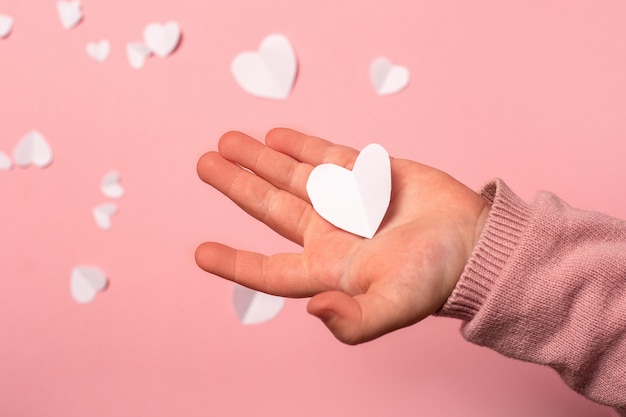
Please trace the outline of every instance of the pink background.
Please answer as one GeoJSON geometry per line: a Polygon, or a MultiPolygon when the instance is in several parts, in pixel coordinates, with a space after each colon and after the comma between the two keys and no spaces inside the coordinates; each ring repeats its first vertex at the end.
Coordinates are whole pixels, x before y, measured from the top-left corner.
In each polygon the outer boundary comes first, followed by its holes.
{"type": "Polygon", "coordinates": [[[493,176],[501,177],[526,200],[540,188],[554,191],[575,206],[626,218],[623,189],[626,122],[626,3],[619,1],[453,1],[135,0],[83,1],[84,21],[71,31],[62,29],[52,0],[0,0],[0,12],[16,18],[11,36],[0,40],[0,151],[10,155],[17,141],[32,128],[42,131],[54,150],[54,163],[46,169],[31,168],[0,172],[0,416],[427,416],[609,416],[613,414],[570,391],[551,370],[506,359],[493,352],[466,343],[458,333],[459,322],[436,317],[363,346],[349,347],[338,343],[317,320],[305,314],[305,300],[288,300],[282,314],[266,324],[242,326],[231,303],[233,285],[200,271],[193,262],[194,246],[207,239],[268,253],[295,249],[196,178],[195,161],[227,130],[240,129],[260,138],[271,126],[287,126],[359,148],[374,141],[383,144],[390,153],[439,167],[476,189],[493,176]],[[245,93],[231,77],[230,62],[240,51],[256,49],[261,39],[272,32],[287,35],[297,53],[300,69],[292,94],[284,101],[262,100],[245,93]],[[168,59],[150,58],[142,70],[130,69],[124,50],[126,42],[140,40],[146,23],[176,20],[182,28],[183,42],[168,59]],[[397,96],[377,97],[369,80],[369,62],[382,54],[411,71],[411,85],[397,96]],[[100,266],[110,278],[110,287],[90,305],[78,305],[69,294],[70,270],[78,263],[100,266]],[[102,175],[113,169],[120,173],[125,191],[110,231],[99,230],[90,209],[109,200],[98,191],[102,175]],[[86,43],[107,38],[113,52],[104,63],[94,62],[85,52],[86,43]]]}

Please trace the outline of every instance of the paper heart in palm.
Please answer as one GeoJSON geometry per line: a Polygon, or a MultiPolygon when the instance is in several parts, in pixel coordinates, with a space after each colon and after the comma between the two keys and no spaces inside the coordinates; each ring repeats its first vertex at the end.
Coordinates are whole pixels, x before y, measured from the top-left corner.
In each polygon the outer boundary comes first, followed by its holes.
{"type": "Polygon", "coordinates": [[[178,23],[174,21],[171,21],[164,24],[156,23],[151,23],[146,26],[143,33],[145,43],[154,54],[162,58],[171,54],[177,47],[180,41],[181,33],[178,23]]]}
{"type": "Polygon", "coordinates": [[[246,51],[237,55],[232,62],[231,70],[235,79],[244,91],[258,97],[272,99],[286,99],[290,93],[297,73],[297,63],[296,56],[289,41],[283,34],[272,34],[263,39],[257,52],[246,51]]]}
{"type": "Polygon", "coordinates": [[[397,93],[404,89],[408,84],[410,76],[407,68],[403,66],[395,65],[388,59],[385,57],[379,57],[372,62],[370,68],[370,78],[375,89],[379,95],[388,95],[397,93]]]}
{"type": "Polygon", "coordinates": [[[152,55],[152,50],[144,43],[136,42],[132,42],[126,44],[126,51],[128,60],[131,67],[135,69],[139,69],[143,68],[146,59],[152,55]]]}
{"type": "Polygon", "coordinates": [[[363,237],[372,238],[378,229],[389,206],[391,193],[391,180],[390,159],[388,154],[382,146],[377,144],[370,144],[361,151],[351,171],[342,167],[328,163],[316,166],[311,173],[306,184],[306,190],[313,206],[317,213],[332,224],[339,228],[363,237]]]}
{"type": "Polygon", "coordinates": [[[285,302],[284,298],[267,294],[253,290],[243,286],[236,284],[233,291],[233,303],[238,317],[243,324],[248,325],[259,324],[270,320],[276,317],[283,308],[285,302]]]}
{"type": "Polygon", "coordinates": [[[94,208],[92,213],[97,225],[103,230],[107,230],[111,228],[111,217],[118,212],[118,208],[116,204],[112,203],[104,203],[94,208]]]}
{"type": "Polygon", "coordinates": [[[109,55],[110,51],[110,43],[106,40],[102,40],[98,42],[92,42],[88,43],[87,48],[86,48],[88,56],[95,60],[99,62],[104,62],[109,55]]]}
{"type": "Polygon", "coordinates": [[[66,29],[70,29],[77,25],[83,18],[83,14],[81,8],[81,3],[79,0],[67,1],[62,0],[57,2],[57,10],[60,21],[62,26],[66,29]]]}
{"type": "Polygon", "coordinates": [[[42,134],[35,129],[27,134],[19,141],[14,150],[13,157],[16,164],[22,167],[26,167],[32,164],[41,168],[48,166],[52,161],[53,156],[51,148],[42,134]]]}
{"type": "Polygon", "coordinates": [[[101,181],[101,192],[107,197],[115,199],[119,199],[124,195],[124,191],[123,187],[119,183],[119,175],[116,171],[112,171],[106,174],[105,174],[101,181]]]}
{"type": "Polygon", "coordinates": [[[13,17],[7,15],[1,14],[0,15],[0,39],[7,37],[11,32],[13,27],[13,17]]]}
{"type": "Polygon", "coordinates": [[[76,302],[83,304],[87,304],[94,300],[97,294],[107,288],[108,281],[104,272],[98,268],[91,266],[77,266],[73,268],[71,275],[70,290],[72,295],[76,302]]]}
{"type": "Polygon", "coordinates": [[[8,155],[0,151],[0,171],[7,171],[11,170],[13,165],[11,160],[8,155]]]}

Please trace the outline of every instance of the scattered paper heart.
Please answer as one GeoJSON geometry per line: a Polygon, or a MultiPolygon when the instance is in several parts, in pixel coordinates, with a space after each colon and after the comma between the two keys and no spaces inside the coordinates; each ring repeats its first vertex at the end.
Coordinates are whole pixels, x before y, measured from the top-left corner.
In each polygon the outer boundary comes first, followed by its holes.
{"type": "Polygon", "coordinates": [[[0,171],[8,171],[12,169],[13,165],[11,160],[8,155],[0,151],[0,171]]]}
{"type": "Polygon", "coordinates": [[[151,23],[146,26],[143,33],[144,41],[150,50],[156,55],[163,58],[171,54],[177,47],[180,41],[181,33],[178,23],[174,21],[171,21],[164,24],[156,23],[151,23]]]}
{"type": "Polygon", "coordinates": [[[0,39],[5,38],[11,33],[13,27],[13,23],[14,21],[13,17],[8,15],[0,14],[0,39]]]}
{"type": "Polygon", "coordinates": [[[110,44],[108,40],[102,40],[98,42],[92,42],[88,43],[87,48],[86,48],[88,56],[95,60],[99,62],[104,62],[109,55],[110,51],[110,44]]]}
{"type": "Polygon", "coordinates": [[[316,166],[311,173],[306,184],[306,190],[313,206],[319,215],[337,227],[357,235],[369,238],[373,237],[380,225],[389,206],[391,191],[391,182],[390,159],[388,154],[382,146],[377,144],[370,144],[361,151],[355,163],[352,171],[336,165],[327,163],[316,166]]]}
{"type": "Polygon", "coordinates": [[[269,321],[277,316],[283,308],[285,302],[284,298],[267,294],[250,289],[241,285],[235,284],[233,292],[233,302],[236,313],[243,325],[251,325],[258,324],[269,321]]]}
{"type": "Polygon", "coordinates": [[[139,69],[143,68],[146,59],[152,55],[152,51],[146,44],[138,42],[132,42],[126,44],[126,51],[128,60],[131,67],[135,69],[139,69]]]}
{"type": "Polygon", "coordinates": [[[382,96],[394,94],[403,90],[408,84],[410,76],[407,68],[403,66],[395,65],[388,59],[385,57],[379,57],[372,62],[370,68],[370,79],[377,93],[382,96]]]}
{"type": "Polygon", "coordinates": [[[104,203],[93,208],[92,214],[96,223],[101,229],[106,230],[111,229],[111,217],[118,212],[118,208],[116,204],[112,203],[104,203]]]}
{"type": "Polygon", "coordinates": [[[16,164],[22,167],[26,167],[30,165],[34,165],[40,168],[43,168],[47,166],[52,162],[53,156],[52,151],[48,143],[42,134],[36,130],[33,130],[25,135],[17,144],[13,152],[13,158],[16,164]]]}
{"type": "Polygon", "coordinates": [[[255,96],[270,99],[284,99],[288,97],[292,89],[297,73],[297,58],[289,41],[283,34],[272,34],[263,39],[257,52],[247,51],[238,54],[231,63],[231,70],[234,78],[243,90],[255,96]]]}
{"type": "Polygon", "coordinates": [[[76,26],[83,18],[83,14],[81,8],[81,2],[78,0],[67,1],[61,0],[57,2],[57,12],[61,22],[62,27],[65,29],[70,29],[76,26]]]}
{"type": "Polygon", "coordinates": [[[75,301],[81,304],[86,304],[92,302],[98,293],[106,289],[108,282],[106,275],[102,270],[96,267],[81,265],[82,266],[77,266],[72,269],[70,285],[70,292],[75,301]]]}
{"type": "Polygon", "coordinates": [[[105,174],[101,181],[101,190],[103,194],[107,197],[115,199],[119,199],[124,195],[124,191],[123,187],[119,183],[119,175],[116,171],[112,171],[106,174],[105,174]]]}

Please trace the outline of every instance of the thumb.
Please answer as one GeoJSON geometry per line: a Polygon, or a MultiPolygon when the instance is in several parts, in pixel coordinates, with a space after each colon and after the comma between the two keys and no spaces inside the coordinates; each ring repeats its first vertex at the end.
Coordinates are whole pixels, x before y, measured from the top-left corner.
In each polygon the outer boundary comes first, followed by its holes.
{"type": "Polygon", "coordinates": [[[352,296],[340,291],[329,291],[318,294],[311,298],[307,307],[308,312],[322,320],[335,337],[345,344],[354,345],[372,340],[387,333],[412,324],[418,321],[416,308],[411,308],[412,303],[407,303],[408,300],[390,299],[375,291],[371,286],[367,293],[352,296]]]}

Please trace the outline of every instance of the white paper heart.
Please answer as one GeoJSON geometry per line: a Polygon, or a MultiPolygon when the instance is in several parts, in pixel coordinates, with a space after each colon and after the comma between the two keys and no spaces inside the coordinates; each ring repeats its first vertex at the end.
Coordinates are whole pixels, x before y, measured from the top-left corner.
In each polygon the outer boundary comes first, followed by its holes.
{"type": "Polygon", "coordinates": [[[104,203],[93,208],[92,214],[96,223],[101,229],[106,230],[111,229],[111,217],[118,212],[118,208],[116,204],[112,203],[104,203]]]}
{"type": "Polygon", "coordinates": [[[164,24],[156,23],[151,23],[146,26],[143,33],[144,41],[150,50],[156,55],[163,58],[171,54],[176,48],[180,42],[181,32],[178,23],[174,21],[171,21],[164,24]]]}
{"type": "Polygon", "coordinates": [[[408,84],[410,77],[408,69],[403,66],[395,65],[385,57],[379,57],[372,62],[370,68],[370,75],[371,81],[376,91],[380,95],[389,95],[397,93],[403,90],[408,84]]]}
{"type": "Polygon", "coordinates": [[[257,52],[248,51],[238,54],[231,63],[231,70],[235,79],[243,90],[257,97],[272,99],[286,99],[290,93],[297,74],[297,59],[289,40],[282,34],[272,34],[263,39],[257,52]]]}
{"type": "Polygon", "coordinates": [[[81,304],[86,304],[92,302],[98,293],[106,289],[108,282],[107,278],[104,272],[97,267],[89,266],[77,266],[73,268],[71,275],[70,291],[75,301],[81,304]]]}
{"type": "Polygon", "coordinates": [[[92,42],[88,43],[87,48],[86,48],[88,56],[95,60],[99,62],[104,62],[109,55],[110,51],[110,44],[108,40],[102,40],[98,42],[92,42]]]}
{"type": "Polygon", "coordinates": [[[47,166],[52,162],[53,156],[52,151],[48,143],[42,134],[36,130],[33,130],[25,135],[18,143],[14,149],[13,156],[15,163],[21,167],[26,167],[32,164],[38,167],[43,168],[47,166]]]}
{"type": "Polygon", "coordinates": [[[285,302],[284,298],[267,294],[253,290],[243,286],[236,284],[233,291],[233,302],[236,313],[243,325],[251,325],[258,324],[269,321],[277,316],[283,308],[285,302]]]}
{"type": "Polygon", "coordinates": [[[0,14],[0,39],[7,37],[11,32],[13,27],[13,21],[14,23],[13,17],[8,15],[0,14]]]}
{"type": "Polygon", "coordinates": [[[131,67],[135,69],[139,69],[143,68],[146,59],[152,55],[152,51],[146,44],[138,42],[132,42],[126,44],[126,52],[129,63],[131,67]]]}
{"type": "Polygon", "coordinates": [[[116,171],[112,171],[106,174],[105,174],[101,181],[101,190],[103,194],[107,197],[115,199],[119,199],[124,195],[124,191],[123,187],[119,183],[119,175],[116,171]]]}
{"type": "Polygon", "coordinates": [[[0,151],[0,171],[8,171],[12,169],[13,165],[11,160],[8,155],[0,151]]]}
{"type": "Polygon", "coordinates": [[[333,164],[322,164],[315,167],[307,180],[306,189],[314,209],[325,219],[337,227],[357,235],[369,238],[373,237],[380,225],[390,203],[391,185],[390,159],[388,154],[382,146],[377,144],[370,144],[361,151],[355,163],[352,171],[333,164]]]}
{"type": "Polygon", "coordinates": [[[79,0],[67,1],[62,0],[57,2],[57,11],[61,24],[64,29],[70,29],[76,26],[83,18],[83,14],[81,8],[81,3],[79,0]]]}

